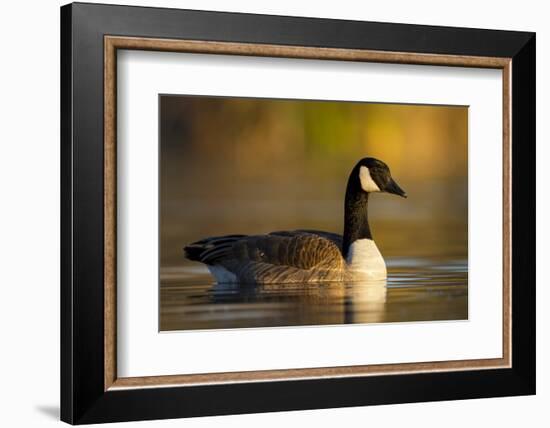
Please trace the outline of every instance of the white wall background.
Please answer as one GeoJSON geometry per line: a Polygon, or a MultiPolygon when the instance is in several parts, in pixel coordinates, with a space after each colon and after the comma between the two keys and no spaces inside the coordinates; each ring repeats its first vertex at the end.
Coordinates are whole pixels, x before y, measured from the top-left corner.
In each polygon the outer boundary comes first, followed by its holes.
{"type": "MultiPolygon", "coordinates": [[[[0,10],[1,52],[0,83],[0,329],[0,418],[2,427],[42,427],[58,425],[59,389],[59,69],[59,6],[64,3],[57,0],[3,2],[0,10]]],[[[242,0],[171,0],[120,1],[127,4],[348,19],[537,31],[537,145],[538,159],[537,250],[538,392],[537,396],[310,411],[149,422],[139,423],[143,426],[177,427],[230,427],[329,426],[440,427],[497,426],[501,428],[523,426],[546,426],[549,418],[545,406],[550,405],[549,330],[550,318],[546,309],[550,273],[541,269],[550,257],[550,250],[544,241],[550,238],[549,224],[542,219],[550,217],[546,183],[550,182],[550,170],[546,165],[550,160],[548,117],[550,113],[549,75],[550,30],[545,2],[532,0],[517,1],[495,0],[485,2],[466,0],[458,2],[390,0],[383,2],[362,2],[354,0],[322,1],[271,0],[262,2],[242,0]]]]}

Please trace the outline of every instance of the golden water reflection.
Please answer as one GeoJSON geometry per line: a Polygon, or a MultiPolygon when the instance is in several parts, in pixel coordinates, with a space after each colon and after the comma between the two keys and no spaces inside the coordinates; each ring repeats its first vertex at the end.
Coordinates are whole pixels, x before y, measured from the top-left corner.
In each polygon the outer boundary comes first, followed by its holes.
{"type": "Polygon", "coordinates": [[[206,270],[200,266],[168,269],[163,270],[161,294],[161,330],[217,329],[263,327],[395,322],[468,319],[467,265],[465,260],[443,260],[392,258],[387,261],[390,275],[387,281],[313,284],[274,284],[259,286],[231,285],[218,285],[214,283],[206,270]]]}

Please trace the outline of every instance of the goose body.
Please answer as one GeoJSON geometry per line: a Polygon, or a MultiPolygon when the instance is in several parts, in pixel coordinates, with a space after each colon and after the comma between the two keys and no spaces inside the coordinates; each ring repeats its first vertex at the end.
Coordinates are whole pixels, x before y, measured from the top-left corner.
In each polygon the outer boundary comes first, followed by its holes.
{"type": "Polygon", "coordinates": [[[260,235],[231,235],[206,238],[190,244],[183,249],[188,259],[204,263],[219,283],[265,284],[272,283],[309,283],[354,281],[368,279],[385,279],[387,274],[384,260],[372,237],[368,222],[368,202],[370,194],[376,192],[392,193],[405,197],[405,193],[391,177],[389,169],[384,163],[373,158],[363,158],[353,169],[348,180],[345,199],[344,235],[324,231],[310,230],[279,231],[260,235]]]}

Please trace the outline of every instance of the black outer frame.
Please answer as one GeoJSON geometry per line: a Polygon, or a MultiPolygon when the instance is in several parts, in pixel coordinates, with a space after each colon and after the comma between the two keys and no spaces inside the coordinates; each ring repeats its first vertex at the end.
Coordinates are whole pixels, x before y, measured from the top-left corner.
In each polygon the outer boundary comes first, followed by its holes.
{"type": "Polygon", "coordinates": [[[105,5],[75,3],[61,7],[61,420],[76,424],[291,410],[535,394],[535,33],[365,22],[105,5]],[[512,243],[512,368],[343,378],[104,391],[103,194],[103,35],[110,35],[362,49],[439,54],[512,57],[512,243]]]}

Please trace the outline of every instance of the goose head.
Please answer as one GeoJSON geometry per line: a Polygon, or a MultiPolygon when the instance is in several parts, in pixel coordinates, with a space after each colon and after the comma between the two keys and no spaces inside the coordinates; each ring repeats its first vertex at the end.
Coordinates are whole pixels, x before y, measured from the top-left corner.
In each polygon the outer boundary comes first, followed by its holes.
{"type": "Polygon", "coordinates": [[[402,190],[392,177],[388,166],[383,162],[374,158],[367,157],[362,159],[361,159],[355,167],[350,178],[356,181],[357,187],[366,193],[383,192],[397,195],[406,198],[407,196],[404,190],[402,190]]]}

